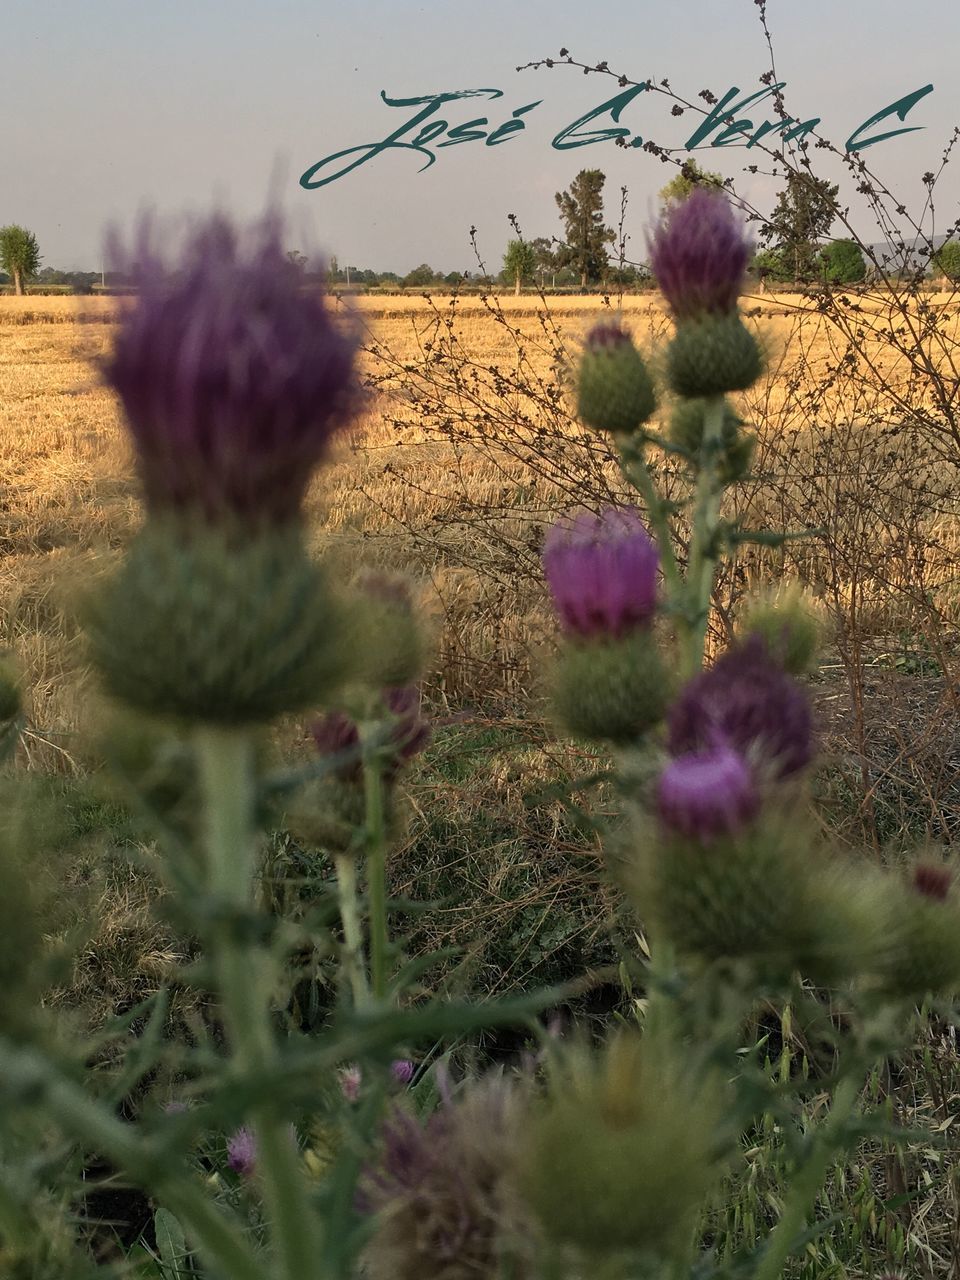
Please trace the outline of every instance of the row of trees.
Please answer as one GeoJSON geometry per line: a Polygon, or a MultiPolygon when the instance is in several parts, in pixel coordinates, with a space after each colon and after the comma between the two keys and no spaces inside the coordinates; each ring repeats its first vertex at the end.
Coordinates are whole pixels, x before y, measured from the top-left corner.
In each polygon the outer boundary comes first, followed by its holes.
{"type": "MultiPolygon", "coordinates": [[[[804,173],[790,173],[777,198],[776,206],[760,233],[761,247],[752,266],[762,285],[767,281],[800,285],[825,282],[840,285],[862,282],[867,276],[867,265],[860,248],[853,239],[837,239],[824,244],[838,216],[838,186],[804,173]]],[[[508,243],[501,277],[519,292],[524,281],[538,279],[542,287],[546,275],[576,272],[581,288],[593,284],[634,284],[650,278],[644,264],[611,265],[608,247],[616,241],[615,231],[605,224],[603,208],[604,174],[598,170],[581,170],[568,190],[555,195],[564,231],[564,240],[538,238],[528,242],[516,239],[508,243]]],[[[724,188],[724,179],[718,174],[704,171],[691,159],[658,194],[664,204],[685,199],[697,185],[724,188]]],[[[960,281],[960,242],[946,242],[930,260],[931,275],[960,281]]]]}

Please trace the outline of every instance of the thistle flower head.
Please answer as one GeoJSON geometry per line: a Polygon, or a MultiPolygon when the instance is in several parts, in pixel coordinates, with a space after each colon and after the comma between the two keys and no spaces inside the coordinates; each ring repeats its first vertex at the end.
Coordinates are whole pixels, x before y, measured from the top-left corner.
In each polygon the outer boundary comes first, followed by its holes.
{"type": "MultiPolygon", "coordinates": [[[[421,715],[419,691],[413,685],[385,689],[382,700],[389,726],[384,749],[390,756],[385,771],[388,778],[394,777],[401,767],[422,751],[430,740],[431,732],[429,722],[421,715]]],[[[310,730],[315,745],[322,757],[353,753],[355,758],[347,758],[337,770],[337,775],[344,781],[358,781],[362,768],[360,753],[360,731],[357,722],[342,711],[335,709],[314,722],[310,730]]]]}
{"type": "Polygon", "coordinates": [[[668,748],[674,756],[728,746],[745,757],[752,765],[782,779],[806,767],[813,755],[812,720],[809,703],[801,686],[772,660],[762,638],[753,635],[746,642],[727,652],[708,670],[689,681],[672,707],[668,719],[668,748]]]}
{"type": "Polygon", "coordinates": [[[682,755],[668,764],[658,779],[656,795],[658,812],[663,823],[670,830],[705,843],[718,836],[732,834],[744,826],[758,811],[759,796],[750,768],[741,756],[729,747],[721,746],[707,751],[682,755]]]}
{"type": "Polygon", "coordinates": [[[416,1070],[415,1065],[412,1061],[403,1059],[397,1059],[392,1062],[390,1068],[391,1076],[394,1082],[401,1085],[408,1085],[412,1080],[416,1070]]]}
{"type": "Polygon", "coordinates": [[[727,314],[735,311],[752,249],[752,245],[726,196],[717,191],[697,186],[686,200],[669,206],[649,238],[650,265],[664,295],[677,320],[693,319],[708,314],[727,314]]]}
{"type": "Polygon", "coordinates": [[[440,1106],[424,1123],[399,1103],[392,1108],[382,1130],[378,1157],[361,1178],[358,1206],[362,1213],[379,1215],[365,1261],[372,1280],[419,1280],[426,1275],[458,1280],[499,1273],[499,1263],[508,1244],[511,1206],[505,1183],[514,1161],[523,1121],[520,1093],[500,1079],[476,1085],[464,1098],[440,1106]]]}
{"type": "Polygon", "coordinates": [[[657,605],[658,550],[636,508],[606,508],[598,515],[583,513],[554,524],[545,537],[542,562],[550,591],[565,629],[584,638],[616,638],[650,623],[657,605]]]}
{"type": "Polygon", "coordinates": [[[256,1168],[257,1146],[255,1136],[251,1130],[246,1127],[240,1127],[227,1142],[227,1160],[229,1168],[242,1177],[251,1177],[256,1168]]]}
{"type": "Polygon", "coordinates": [[[209,522],[278,525],[296,522],[312,472],[325,453],[330,438],[356,404],[354,341],[337,326],[320,296],[303,290],[300,272],[283,251],[278,220],[268,219],[246,237],[218,214],[193,229],[177,262],[162,258],[149,223],[142,224],[133,254],[111,250],[135,261],[138,292],[134,305],[122,315],[114,351],[104,366],[105,379],[118,393],[126,414],[148,510],[198,515],[209,522]]]}

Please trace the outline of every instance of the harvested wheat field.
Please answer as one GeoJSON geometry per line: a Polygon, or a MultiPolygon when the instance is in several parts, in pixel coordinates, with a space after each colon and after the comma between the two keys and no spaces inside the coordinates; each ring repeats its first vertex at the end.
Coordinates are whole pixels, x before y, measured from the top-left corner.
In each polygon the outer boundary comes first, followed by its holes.
{"type": "MultiPolygon", "coordinates": [[[[377,389],[362,428],[339,451],[315,496],[317,539],[342,557],[344,574],[362,563],[388,565],[418,577],[437,622],[437,645],[429,685],[450,706],[521,700],[531,690],[531,657],[550,632],[536,571],[538,539],[554,511],[623,493],[615,465],[595,440],[576,425],[562,381],[588,325],[617,311],[617,298],[369,298],[337,304],[364,336],[366,370],[377,389]]],[[[952,461],[933,433],[920,439],[902,424],[929,401],[916,369],[883,336],[890,304],[882,296],[851,299],[849,326],[859,343],[858,361],[851,364],[846,337],[795,294],[744,299],[768,353],[768,374],[743,401],[741,411],[759,434],[753,477],[737,490],[736,503],[749,518],[795,528],[830,524],[830,539],[794,544],[790,559],[839,616],[852,610],[863,638],[882,641],[915,622],[917,596],[930,591],[951,618],[958,598],[953,552],[958,544],[952,461]],[[877,553],[886,541],[888,559],[878,572],[877,553]]],[[[17,651],[33,689],[32,727],[26,748],[48,764],[69,762],[81,715],[81,655],[74,616],[74,590],[86,575],[104,567],[138,522],[138,500],[113,398],[100,384],[94,364],[110,347],[116,303],[108,299],[0,299],[0,457],[2,465],[0,640],[17,651]]],[[[670,326],[653,298],[625,296],[621,314],[654,357],[670,326]]],[[[950,295],[926,295],[921,304],[935,320],[935,355],[950,360],[960,308],[950,295]]],[[[778,557],[755,553],[742,559],[741,578],[781,572],[778,557]]],[[[672,491],[682,483],[679,467],[667,465],[663,478],[672,491]]]]}

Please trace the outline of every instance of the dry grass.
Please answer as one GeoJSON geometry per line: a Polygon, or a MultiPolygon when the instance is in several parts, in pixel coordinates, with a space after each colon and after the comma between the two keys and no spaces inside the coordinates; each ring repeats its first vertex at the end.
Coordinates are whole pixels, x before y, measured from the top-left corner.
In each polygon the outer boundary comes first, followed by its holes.
{"type": "MultiPolygon", "coordinates": [[[[0,641],[18,652],[33,691],[32,730],[51,745],[28,738],[28,749],[44,764],[70,764],[83,722],[82,655],[71,611],[76,584],[129,537],[138,519],[138,503],[116,405],[90,365],[110,344],[116,301],[57,298],[0,299],[0,641]]],[[[538,527],[579,483],[532,485],[525,459],[490,446],[473,451],[443,438],[404,401],[403,374],[387,379],[385,395],[324,475],[311,500],[320,539],[353,566],[360,558],[408,570],[428,584],[439,624],[431,685],[438,696],[475,705],[500,694],[516,699],[531,691],[530,663],[550,627],[537,583],[511,572],[512,558],[535,547],[538,527]],[[466,494],[475,508],[495,513],[484,528],[460,516],[466,494]]],[[[846,499],[836,468],[877,467],[858,447],[857,422],[877,421],[878,405],[865,403],[863,382],[835,375],[844,354],[830,325],[794,294],[744,300],[770,354],[769,375],[745,399],[746,414],[761,430],[760,479],[736,498],[751,518],[824,523],[809,507],[821,492],[841,520],[846,499]],[[833,475],[815,479],[831,438],[833,475]]],[[[411,369],[429,369],[444,326],[488,380],[499,372],[515,377],[521,343],[533,378],[555,383],[555,344],[548,341],[538,299],[507,297],[490,301],[367,297],[348,304],[372,341],[411,369]]],[[[550,298],[550,320],[571,353],[588,324],[607,304],[599,298],[550,298]]],[[[642,343],[653,349],[668,327],[656,298],[648,295],[622,299],[624,315],[642,343]]],[[[957,517],[946,501],[935,512],[940,584],[955,592],[953,553],[960,544],[957,517]]],[[[954,340],[959,310],[948,295],[928,295],[923,303],[940,309],[940,326],[954,340]]],[[[874,359],[891,387],[900,377],[886,346],[867,342],[863,358],[874,359]]],[[[780,570],[769,556],[744,562],[753,578],[780,570]]],[[[822,554],[811,556],[807,574],[824,589],[822,554]]],[[[874,488],[902,483],[901,468],[887,467],[874,488]]],[[[881,596],[886,588],[875,577],[856,589],[881,596]]],[[[877,313],[883,300],[859,298],[852,305],[877,313]]],[[[902,394],[916,400],[908,369],[903,369],[902,394]]],[[[499,411],[510,417],[509,393],[501,390],[499,411]]],[[[368,371],[382,376],[385,369],[368,359],[368,371]]],[[[833,540],[842,544],[846,532],[837,525],[833,540]]]]}

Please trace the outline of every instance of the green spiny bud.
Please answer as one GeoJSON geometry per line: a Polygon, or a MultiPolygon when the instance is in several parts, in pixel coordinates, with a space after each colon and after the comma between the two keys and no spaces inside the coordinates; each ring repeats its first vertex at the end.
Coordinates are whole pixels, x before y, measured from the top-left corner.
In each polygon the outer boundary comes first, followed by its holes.
{"type": "Polygon", "coordinates": [[[351,600],[349,607],[351,633],[350,650],[354,654],[355,678],[377,690],[410,684],[421,677],[425,660],[424,636],[417,619],[418,612],[409,585],[402,579],[379,573],[370,573],[361,580],[359,593],[351,600]]]}
{"type": "Polygon", "coordinates": [[[90,653],[109,694],[130,706],[152,714],[177,717],[189,722],[229,725],[263,723],[283,713],[316,705],[343,678],[347,665],[341,622],[322,570],[306,556],[295,532],[265,533],[253,539],[238,539],[217,527],[185,533],[174,523],[153,519],[137,535],[117,573],[94,596],[87,609],[90,653]]]}
{"type": "Polygon", "coordinates": [[[518,1170],[519,1188],[551,1243],[579,1248],[590,1260],[626,1253],[644,1254],[650,1261],[679,1258],[688,1250],[695,1222],[717,1180],[722,1094],[714,1079],[692,1078],[678,1051],[663,1052],[651,1032],[642,1037],[624,1034],[611,1041],[598,1056],[575,1050],[553,1079],[547,1098],[530,1118],[518,1170]]]}
{"type": "Polygon", "coordinates": [[[688,398],[709,397],[748,388],[759,377],[763,367],[762,353],[757,341],[744,325],[738,311],[725,314],[709,314],[679,323],[667,353],[667,374],[670,385],[677,394],[688,398]]]}
{"type": "Polygon", "coordinates": [[[625,860],[621,847],[619,877],[638,908],[683,953],[705,961],[740,960],[751,962],[765,977],[780,981],[797,968],[809,977],[844,977],[859,971],[876,943],[869,912],[859,912],[857,903],[837,878],[840,873],[820,856],[813,830],[791,807],[765,810],[759,821],[730,835],[720,835],[706,842],[671,833],[638,816],[633,860],[625,860]]]}
{"type": "MultiPolygon", "coordinates": [[[[741,430],[743,422],[725,401],[720,448],[717,463],[719,478],[726,485],[743,478],[748,472],[755,444],[754,438],[741,430]]],[[[707,401],[701,398],[679,400],[675,405],[670,421],[668,434],[671,442],[685,450],[695,459],[699,459],[703,438],[707,401]]]]}
{"type": "Polygon", "coordinates": [[[773,659],[791,674],[800,674],[810,669],[815,660],[819,644],[821,624],[798,584],[792,584],[750,602],[738,630],[739,637],[759,636],[773,659]]]}
{"type": "Polygon", "coordinates": [[[948,995],[960,990],[960,911],[952,893],[952,872],[943,865],[919,864],[914,868],[910,887],[905,887],[899,877],[885,877],[884,912],[886,941],[878,971],[881,989],[894,996],[919,999],[928,994],[948,995]]]}
{"type": "Polygon", "coordinates": [[[596,741],[631,743],[662,720],[670,694],[670,681],[654,635],[649,629],[638,629],[622,637],[584,641],[568,639],[561,648],[553,674],[552,697],[557,718],[572,735],[596,741]]]}
{"type": "Polygon", "coordinates": [[[617,323],[596,325],[588,336],[580,365],[578,381],[578,415],[588,425],[615,435],[630,435],[652,416],[656,405],[654,385],[643,359],[627,333],[617,323]]]}

